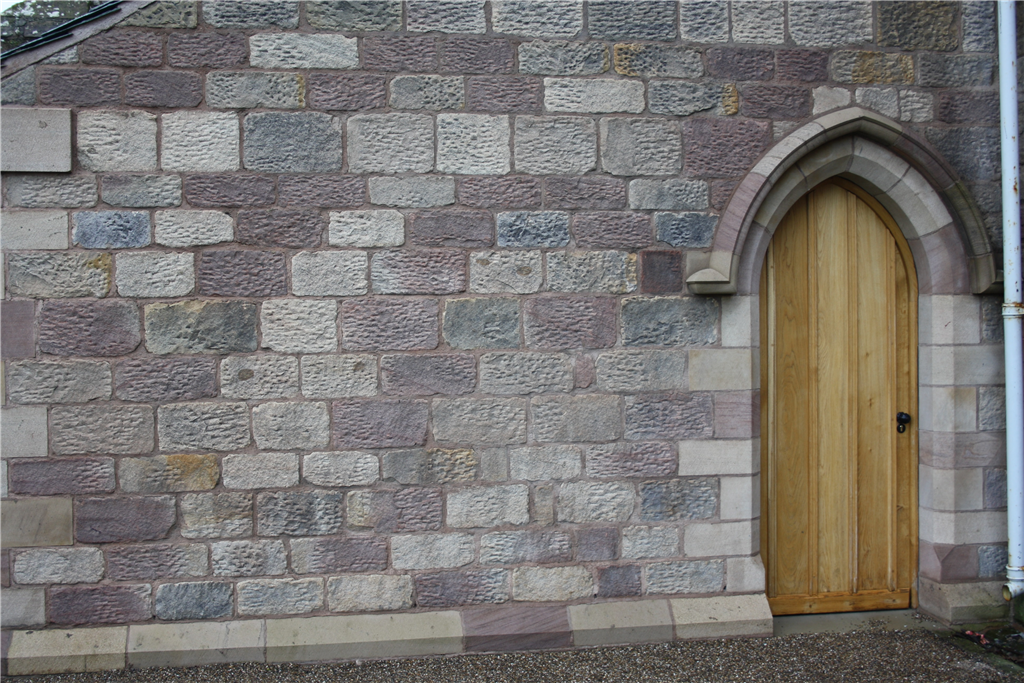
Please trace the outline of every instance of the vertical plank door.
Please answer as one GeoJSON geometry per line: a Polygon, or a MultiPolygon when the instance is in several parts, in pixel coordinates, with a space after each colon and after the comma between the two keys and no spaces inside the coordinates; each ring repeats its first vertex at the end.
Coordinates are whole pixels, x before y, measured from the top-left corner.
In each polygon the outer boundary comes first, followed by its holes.
{"type": "Polygon", "coordinates": [[[780,224],[770,243],[762,275],[762,500],[762,552],[766,562],[768,599],[774,614],[850,611],[910,607],[916,568],[916,424],[897,434],[896,412],[916,413],[916,280],[909,248],[892,219],[874,199],[847,181],[831,180],[799,199],[780,224]]]}

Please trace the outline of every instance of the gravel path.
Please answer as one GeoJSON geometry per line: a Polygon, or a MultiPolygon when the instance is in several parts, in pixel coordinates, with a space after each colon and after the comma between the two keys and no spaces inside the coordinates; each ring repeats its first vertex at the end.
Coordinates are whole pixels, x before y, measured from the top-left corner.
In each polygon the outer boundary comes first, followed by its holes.
{"type": "Polygon", "coordinates": [[[18,683],[213,683],[337,683],[568,683],[615,682],[716,683],[720,681],[827,682],[1002,683],[1006,681],[1024,681],[1024,675],[1001,671],[944,639],[924,630],[887,631],[876,629],[839,634],[830,633],[743,640],[691,641],[646,646],[614,647],[559,652],[470,655],[442,658],[397,660],[315,666],[243,664],[181,669],[160,669],[20,678],[18,683]]]}

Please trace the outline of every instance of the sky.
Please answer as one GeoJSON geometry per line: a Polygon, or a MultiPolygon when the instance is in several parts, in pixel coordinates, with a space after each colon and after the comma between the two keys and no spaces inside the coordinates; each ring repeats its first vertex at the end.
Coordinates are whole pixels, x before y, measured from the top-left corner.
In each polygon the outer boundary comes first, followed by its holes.
{"type": "Polygon", "coordinates": [[[0,0],[0,11],[5,11],[11,6],[15,4],[21,0],[0,0]]]}

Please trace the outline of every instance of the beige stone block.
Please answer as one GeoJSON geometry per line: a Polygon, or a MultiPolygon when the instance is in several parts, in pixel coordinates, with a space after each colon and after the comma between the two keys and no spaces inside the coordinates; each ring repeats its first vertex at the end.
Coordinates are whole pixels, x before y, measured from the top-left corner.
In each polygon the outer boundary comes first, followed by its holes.
{"type": "Polygon", "coordinates": [[[0,452],[7,458],[46,457],[48,450],[47,414],[45,406],[5,407],[0,414],[0,452]]]}
{"type": "Polygon", "coordinates": [[[68,232],[68,215],[66,211],[57,210],[35,211],[12,211],[4,210],[0,222],[0,242],[5,250],[42,250],[67,249],[69,245],[68,232]]]}
{"type": "Polygon", "coordinates": [[[952,385],[954,381],[954,346],[932,346],[919,346],[919,380],[922,385],[952,385]]]}
{"type": "Polygon", "coordinates": [[[953,311],[953,342],[957,344],[972,345],[981,343],[981,300],[975,295],[958,295],[952,297],[953,311]]]}
{"type": "Polygon", "coordinates": [[[939,544],[951,544],[955,545],[991,543],[1002,543],[1006,541],[1007,534],[1006,513],[1002,511],[967,511],[955,512],[935,510],[922,507],[919,512],[919,531],[921,540],[939,544]]]}
{"type": "Polygon", "coordinates": [[[718,557],[732,555],[748,555],[759,550],[759,521],[744,521],[713,523],[691,523],[684,528],[684,557],[718,557]]]}
{"type": "Polygon", "coordinates": [[[445,611],[408,614],[341,616],[267,620],[266,639],[267,662],[315,661],[451,654],[461,652],[463,635],[461,618],[458,612],[445,611]]]}
{"type": "Polygon", "coordinates": [[[940,511],[970,511],[983,509],[984,473],[983,468],[947,469],[938,469],[922,464],[919,468],[919,501],[921,506],[940,511]]]}
{"type": "Polygon", "coordinates": [[[765,570],[760,554],[750,557],[738,557],[726,559],[726,590],[730,592],[742,593],[749,592],[763,592],[765,588],[765,570]]]}
{"type": "Polygon", "coordinates": [[[51,108],[5,108],[0,126],[0,169],[4,172],[45,172],[62,173],[71,171],[71,110],[51,108]]]}
{"type": "Polygon", "coordinates": [[[2,510],[0,514],[0,542],[4,548],[72,545],[72,502],[70,498],[47,497],[18,500],[5,500],[0,503],[2,510]]]}
{"type": "Polygon", "coordinates": [[[123,669],[125,665],[125,652],[128,627],[105,627],[87,629],[16,631],[12,632],[7,662],[9,675],[73,673],[123,669]]]}
{"type": "Polygon", "coordinates": [[[1001,595],[1002,583],[997,581],[950,584],[940,584],[923,577],[919,579],[919,609],[949,624],[1006,620],[1009,613],[1009,603],[1003,600],[1001,595]]]}
{"type": "Polygon", "coordinates": [[[746,296],[730,296],[722,298],[721,339],[723,347],[750,347],[752,343],[752,330],[756,327],[753,317],[753,309],[757,304],[757,298],[746,296]]]}
{"type": "Polygon", "coordinates": [[[263,662],[266,643],[264,620],[241,620],[227,622],[135,625],[129,627],[127,646],[127,661],[130,666],[140,668],[173,666],[178,667],[240,662],[263,662]]]}
{"type": "Polygon", "coordinates": [[[751,474],[758,471],[760,455],[756,440],[688,440],[678,442],[679,462],[678,475],[685,476],[751,474]]]}
{"type": "Polygon", "coordinates": [[[1004,351],[1002,345],[976,345],[972,346],[954,346],[954,383],[959,386],[1003,384],[1005,380],[1004,365],[1004,351]]]}
{"type": "Polygon", "coordinates": [[[760,516],[760,479],[759,474],[751,477],[736,476],[722,477],[720,481],[720,520],[754,519],[760,516]]]}
{"type": "Polygon", "coordinates": [[[955,432],[972,432],[977,430],[977,391],[975,387],[954,387],[953,395],[954,403],[954,417],[953,424],[955,432]]]}
{"type": "Polygon", "coordinates": [[[45,601],[45,588],[5,588],[2,592],[2,610],[0,610],[0,622],[4,628],[11,628],[40,626],[44,625],[46,620],[45,601]]]}
{"type": "Polygon", "coordinates": [[[920,415],[917,420],[919,429],[938,432],[955,432],[955,395],[954,387],[944,386],[939,387],[923,386],[919,390],[919,397],[920,415]]]}
{"type": "Polygon", "coordinates": [[[588,646],[669,641],[673,639],[673,624],[668,600],[640,600],[631,602],[619,602],[569,606],[570,621],[573,631],[573,638],[575,646],[588,646]]]}
{"type": "Polygon", "coordinates": [[[772,617],[765,594],[755,594],[698,598],[674,599],[670,601],[678,639],[703,638],[717,638],[739,636],[771,636],[773,631],[772,617]]]}
{"type": "Polygon", "coordinates": [[[690,351],[689,362],[689,386],[691,391],[703,391],[712,390],[721,391],[750,389],[753,385],[753,364],[751,349],[698,349],[690,351]]]}

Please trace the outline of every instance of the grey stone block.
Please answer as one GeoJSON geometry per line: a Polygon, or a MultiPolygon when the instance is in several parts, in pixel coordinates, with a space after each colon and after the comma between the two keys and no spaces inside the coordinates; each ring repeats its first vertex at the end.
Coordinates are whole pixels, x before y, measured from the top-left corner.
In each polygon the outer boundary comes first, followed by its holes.
{"type": "Polygon", "coordinates": [[[455,399],[434,399],[433,404],[433,437],[439,442],[471,444],[476,445],[504,445],[526,442],[526,400],[517,398],[491,399],[455,399]]]}
{"type": "Polygon", "coordinates": [[[93,206],[98,202],[98,194],[95,176],[43,176],[10,174],[6,180],[7,198],[12,206],[28,208],[77,208],[93,206]]]}
{"type": "Polygon", "coordinates": [[[674,557],[680,554],[679,532],[675,527],[655,527],[634,526],[624,528],[622,532],[622,558],[627,559],[654,559],[674,557]]]}
{"type": "Polygon", "coordinates": [[[996,128],[928,128],[926,134],[929,141],[938,149],[964,180],[975,181],[985,181],[997,179],[1000,172],[998,163],[999,155],[999,134],[996,128]]]}
{"type": "Polygon", "coordinates": [[[446,342],[452,347],[466,349],[491,348],[516,348],[520,346],[520,318],[518,302],[512,298],[471,298],[467,299],[450,299],[446,301],[443,323],[443,334],[446,342]]]}
{"type": "Polygon", "coordinates": [[[119,581],[146,581],[207,575],[209,571],[208,550],[204,544],[160,544],[130,545],[111,548],[106,551],[107,561],[107,579],[119,581]]]}
{"type": "Polygon", "coordinates": [[[969,55],[952,55],[922,52],[918,62],[918,84],[925,87],[956,87],[991,86],[995,75],[995,62],[991,56],[969,55]]]}
{"type": "Polygon", "coordinates": [[[586,470],[588,476],[597,478],[652,477],[674,476],[678,470],[678,462],[674,445],[655,442],[637,442],[624,444],[607,444],[588,446],[585,452],[586,470]]]}
{"type": "Polygon", "coordinates": [[[380,571],[387,568],[387,543],[384,538],[363,536],[344,538],[311,538],[295,539],[291,541],[291,563],[294,571],[301,574],[311,573],[380,571]]]}
{"type": "Polygon", "coordinates": [[[343,528],[343,494],[339,492],[315,490],[311,491],[288,491],[259,493],[257,499],[257,512],[258,534],[268,536],[316,536],[338,534],[343,528]]]}
{"type": "Polygon", "coordinates": [[[447,495],[446,508],[446,522],[449,527],[462,528],[489,528],[507,525],[521,525],[529,522],[529,498],[528,487],[524,485],[506,485],[504,486],[468,487],[451,492],[447,495]]]}
{"type": "Polygon", "coordinates": [[[678,126],[672,121],[618,118],[600,120],[600,127],[602,168],[609,173],[628,176],[645,175],[662,175],[678,173],[682,163],[682,145],[678,126]]]}
{"type": "Polygon", "coordinates": [[[713,344],[718,340],[717,324],[719,315],[719,305],[714,299],[702,298],[658,297],[632,297],[623,300],[622,307],[623,343],[627,345],[691,346],[713,344]]]}
{"type": "Polygon", "coordinates": [[[551,291],[570,292],[603,292],[617,294],[629,293],[637,289],[637,272],[636,255],[621,251],[582,251],[580,252],[550,252],[547,258],[548,286],[551,291]]]}
{"type": "Polygon", "coordinates": [[[542,3],[529,0],[495,0],[492,4],[491,21],[494,32],[538,38],[571,38],[581,31],[583,22],[582,11],[582,3],[578,0],[550,0],[542,3]]]}
{"type": "Polygon", "coordinates": [[[50,441],[53,452],[58,455],[68,455],[92,453],[128,454],[148,453],[153,450],[153,412],[150,406],[118,406],[107,404],[95,404],[87,406],[52,408],[50,418],[50,441]]]}
{"type": "Polygon", "coordinates": [[[328,578],[327,597],[329,610],[337,612],[355,612],[401,610],[410,608],[413,604],[413,579],[409,576],[373,575],[353,575],[328,578]]]}
{"type": "Polygon", "coordinates": [[[380,467],[377,457],[369,453],[352,451],[350,452],[325,452],[308,454],[303,457],[303,480],[318,486],[335,487],[346,487],[368,485],[378,480],[380,467]]]}
{"type": "Polygon", "coordinates": [[[618,482],[575,482],[560,484],[557,511],[559,521],[575,523],[598,522],[620,522],[629,519],[633,512],[636,495],[633,485],[618,482]]]}
{"type": "Polygon", "coordinates": [[[424,607],[450,607],[468,605],[504,603],[509,600],[509,581],[507,569],[488,569],[429,573],[420,573],[415,578],[417,605],[424,607]]]}
{"type": "Polygon", "coordinates": [[[1003,387],[981,387],[978,391],[978,426],[981,431],[1001,431],[1007,428],[1006,420],[1005,391],[1003,387]]]}
{"type": "Polygon", "coordinates": [[[244,122],[243,160],[246,169],[270,172],[321,172],[340,171],[342,164],[342,134],[340,120],[325,113],[309,112],[281,113],[277,112],[263,112],[246,115],[244,122]]]}
{"type": "Polygon", "coordinates": [[[240,450],[250,443],[248,408],[245,403],[232,402],[228,403],[198,402],[166,405],[158,408],[158,433],[161,450],[202,450],[225,451],[240,450]]]}
{"type": "Polygon", "coordinates": [[[551,531],[529,530],[527,531],[504,531],[486,534],[481,538],[480,557],[480,564],[516,565],[527,563],[564,563],[572,560],[572,540],[569,534],[563,531],[551,531]]]}
{"type": "Polygon", "coordinates": [[[995,51],[997,43],[996,32],[996,21],[995,2],[968,2],[961,6],[963,34],[962,48],[966,52],[983,52],[990,53],[995,51]]]}
{"type": "Polygon", "coordinates": [[[545,117],[517,116],[515,126],[515,140],[514,145],[515,167],[517,172],[541,175],[556,174],[582,174],[595,168],[597,159],[597,130],[593,120],[583,117],[545,117]]]}
{"type": "Polygon", "coordinates": [[[212,619],[231,616],[234,608],[233,587],[231,583],[221,582],[186,582],[160,585],[156,590],[155,599],[155,613],[157,618],[167,620],[197,620],[212,619]]]}
{"type": "Polygon", "coordinates": [[[5,588],[4,593],[4,608],[2,614],[2,627],[7,628],[30,627],[45,625],[46,619],[45,588],[5,588]]]}
{"type": "Polygon", "coordinates": [[[237,114],[203,111],[177,111],[162,115],[161,144],[161,162],[163,170],[174,171],[198,171],[206,173],[239,170],[239,123],[237,114]]]}
{"type": "Polygon", "coordinates": [[[195,28],[197,24],[198,14],[195,2],[172,0],[162,0],[151,4],[136,11],[125,20],[118,25],[123,26],[139,26],[151,28],[195,28]]]}
{"type": "Polygon", "coordinates": [[[683,351],[661,350],[636,350],[620,349],[600,354],[597,359],[596,370],[597,385],[600,390],[616,393],[632,393],[656,391],[685,390],[688,384],[687,371],[687,354],[683,351]]]}
{"type": "Polygon", "coordinates": [[[311,353],[336,351],[338,346],[337,329],[338,308],[334,300],[312,300],[276,299],[263,302],[261,310],[262,347],[285,353],[311,353]]]}
{"type": "Polygon", "coordinates": [[[326,404],[319,402],[272,402],[253,407],[253,432],[258,447],[262,449],[298,449],[309,450],[326,447],[329,442],[329,418],[326,404]]]}
{"type": "Polygon", "coordinates": [[[396,210],[372,210],[368,211],[330,212],[329,243],[334,246],[365,247],[379,247],[400,246],[405,242],[404,227],[404,216],[396,210]]]}
{"type": "Polygon", "coordinates": [[[688,0],[679,4],[679,20],[680,36],[685,42],[703,43],[707,44],[727,42],[729,38],[728,4],[719,0],[688,0]]]}
{"type": "Polygon", "coordinates": [[[978,549],[979,573],[979,578],[996,578],[1001,579],[1005,576],[1008,563],[1008,549],[1004,546],[980,546],[978,549]]]}
{"type": "Polygon", "coordinates": [[[366,396],[373,396],[377,394],[377,374],[376,359],[370,355],[349,354],[351,355],[306,355],[301,357],[302,393],[306,398],[336,398],[366,396]]]}
{"type": "Polygon", "coordinates": [[[218,28],[295,28],[298,24],[298,3],[288,0],[281,2],[277,0],[222,0],[203,5],[203,19],[206,23],[218,28]]]}
{"type": "Polygon", "coordinates": [[[306,17],[312,27],[324,29],[334,29],[347,32],[352,31],[396,31],[401,28],[402,16],[402,3],[398,0],[358,0],[354,1],[316,0],[307,3],[306,17]]]}
{"type": "Polygon", "coordinates": [[[121,458],[119,465],[119,480],[122,491],[137,493],[159,493],[204,490],[213,489],[221,476],[216,457],[211,455],[177,454],[179,455],[156,456],[140,458],[121,458]]]}
{"type": "Polygon", "coordinates": [[[732,41],[742,43],[767,44],[780,44],[785,42],[785,3],[779,0],[772,0],[763,2],[750,2],[738,3],[732,13],[732,41]]]}
{"type": "Polygon", "coordinates": [[[580,75],[594,75],[608,71],[610,64],[608,49],[604,44],[595,42],[539,41],[521,43],[518,49],[520,72],[530,74],[563,76],[580,75]]]}
{"type": "Polygon", "coordinates": [[[454,178],[445,176],[416,176],[399,178],[389,177],[370,177],[368,184],[371,204],[415,208],[423,208],[449,205],[455,203],[455,185],[454,178]]]}
{"type": "Polygon", "coordinates": [[[109,362],[78,360],[62,362],[43,360],[8,361],[7,386],[11,402],[24,404],[45,403],[82,403],[97,399],[109,399],[111,394],[112,378],[109,362]]]}
{"type": "Polygon", "coordinates": [[[574,387],[574,375],[573,366],[567,354],[523,352],[484,353],[480,358],[480,375],[479,390],[484,393],[499,394],[525,394],[551,392],[568,392],[574,387]]]}
{"type": "Polygon", "coordinates": [[[685,78],[699,78],[704,75],[704,67],[700,51],[696,49],[653,44],[620,44],[615,46],[614,60],[616,72],[629,76],[685,78]]]}
{"type": "Polygon", "coordinates": [[[702,210],[708,208],[709,203],[708,186],[704,181],[673,179],[662,180],[654,179],[637,179],[629,182],[629,206],[633,209],[678,210],[702,210]]]}
{"type": "Polygon", "coordinates": [[[509,117],[477,114],[439,114],[437,118],[437,170],[446,173],[477,175],[506,174],[510,171],[509,117]]]}
{"type": "Polygon", "coordinates": [[[294,109],[300,107],[303,99],[302,87],[303,83],[296,74],[269,72],[237,72],[215,71],[206,76],[206,104],[213,108],[236,109],[268,108],[281,109],[294,109]]]}
{"type": "Polygon", "coordinates": [[[116,280],[119,295],[123,297],[158,297],[165,298],[186,296],[195,289],[195,278],[194,255],[189,253],[143,252],[119,253],[116,258],[117,267],[116,280]]]}
{"type": "Polygon", "coordinates": [[[39,298],[101,297],[108,295],[111,281],[112,261],[110,254],[93,254],[82,252],[35,252],[31,253],[12,253],[8,255],[7,291],[12,295],[39,298]]]}
{"type": "Polygon", "coordinates": [[[872,39],[872,2],[834,2],[832,3],[797,3],[789,5],[789,35],[797,45],[820,47],[837,47],[842,45],[871,43],[872,39]]]}
{"type": "Polygon", "coordinates": [[[411,395],[427,395],[440,394],[455,395],[472,393],[476,385],[476,361],[473,356],[466,354],[403,355],[386,355],[381,357],[381,380],[384,393],[411,395]]]}
{"type": "Polygon", "coordinates": [[[59,584],[96,583],[103,577],[104,571],[103,552],[98,548],[83,548],[63,548],[33,549],[22,551],[15,556],[13,564],[13,577],[18,584],[59,584]]]}
{"type": "Polygon", "coordinates": [[[715,84],[669,81],[651,81],[648,88],[649,108],[652,113],[680,116],[686,116],[699,112],[713,110],[720,114],[726,113],[724,109],[726,96],[736,92],[732,87],[715,84]]]}
{"type": "Polygon", "coordinates": [[[440,489],[414,488],[406,488],[397,490],[370,490],[352,491],[347,496],[347,522],[349,527],[354,528],[371,529],[377,533],[409,532],[420,531],[435,531],[441,529],[443,502],[440,489]]]}
{"type": "Polygon", "coordinates": [[[146,246],[151,243],[150,228],[150,218],[148,212],[134,211],[98,211],[94,212],[77,212],[72,214],[72,238],[74,243],[85,248],[96,249],[129,248],[146,246]]]}
{"type": "Polygon", "coordinates": [[[233,219],[229,214],[218,211],[181,210],[183,211],[157,211],[156,215],[155,242],[170,247],[181,247],[200,246],[228,242],[233,239],[233,219]]]}
{"type": "Polygon", "coordinates": [[[575,442],[606,441],[618,439],[622,434],[621,409],[621,397],[593,394],[570,396],[549,396],[533,398],[531,408],[533,416],[532,435],[534,440],[542,442],[575,442]]]}
{"type": "Polygon", "coordinates": [[[680,478],[667,481],[657,481],[645,482],[640,485],[640,518],[645,521],[675,521],[713,518],[717,512],[719,493],[718,479],[713,478],[680,478]]]}
{"type": "Polygon", "coordinates": [[[0,168],[4,172],[51,172],[66,173],[71,171],[71,128],[70,111],[66,109],[22,109],[10,108],[5,111],[3,128],[0,133],[4,155],[0,163],[0,168]]]}
{"type": "Polygon", "coordinates": [[[302,614],[322,609],[324,601],[323,579],[261,579],[242,581],[237,584],[238,599],[238,614],[243,615],[255,615],[302,614]]]}
{"type": "Polygon", "coordinates": [[[402,484],[417,484],[421,485],[461,483],[472,481],[476,478],[478,462],[473,450],[467,449],[435,449],[392,451],[384,454],[382,460],[382,478],[402,484]]]}
{"type": "Polygon", "coordinates": [[[79,162],[83,169],[91,171],[146,171],[157,170],[157,123],[155,115],[141,111],[84,111],[77,116],[77,148],[79,162]]]}
{"type": "Polygon", "coordinates": [[[43,407],[5,407],[0,413],[2,421],[0,432],[0,447],[5,457],[16,458],[25,458],[46,457],[48,453],[47,409],[43,407]]]}
{"type": "Polygon", "coordinates": [[[512,448],[509,452],[509,477],[514,480],[538,481],[575,478],[582,472],[582,449],[572,445],[555,445],[553,446],[533,446],[512,448]]]}
{"type": "Polygon", "coordinates": [[[291,453],[270,453],[263,452],[255,454],[237,454],[226,456],[223,460],[223,486],[229,489],[256,489],[293,487],[299,483],[299,456],[291,453]]]}
{"type": "Polygon", "coordinates": [[[620,112],[641,113],[646,107],[643,84],[635,81],[603,79],[551,78],[545,78],[544,106],[547,110],[553,112],[598,113],[611,113],[620,112]]]}
{"type": "Polygon", "coordinates": [[[239,302],[203,301],[187,301],[173,304],[149,304],[145,309],[146,348],[153,354],[250,352],[256,350],[256,305],[239,302]]]}
{"type": "Polygon", "coordinates": [[[436,31],[448,33],[484,33],[486,29],[483,0],[410,0],[407,4],[407,30],[411,32],[427,32],[436,31]]]}
{"type": "Polygon", "coordinates": [[[212,567],[215,576],[259,576],[284,574],[287,569],[287,556],[282,540],[245,540],[216,542],[211,545],[212,567]]]}
{"type": "Polygon", "coordinates": [[[0,225],[0,239],[7,250],[62,250],[68,248],[68,214],[63,211],[23,211],[3,210],[0,225]]]}
{"type": "Polygon", "coordinates": [[[185,538],[219,538],[249,536],[252,532],[252,501],[251,494],[243,493],[199,493],[183,495],[179,502],[180,533],[185,538]]]}
{"type": "Polygon", "coordinates": [[[368,260],[365,252],[355,251],[315,251],[298,253],[292,259],[292,293],[298,296],[355,296],[367,293],[368,260]]]}
{"type": "Polygon", "coordinates": [[[725,562],[721,560],[703,560],[701,561],[682,561],[655,563],[646,566],[647,587],[646,591],[647,595],[701,593],[717,593],[723,589],[725,582],[725,562]]]}
{"type": "Polygon", "coordinates": [[[282,398],[297,395],[299,390],[299,377],[298,362],[294,357],[279,355],[260,355],[258,356],[233,356],[223,359],[220,364],[221,392],[224,397],[242,399],[257,399],[282,398]]]}
{"type": "Polygon", "coordinates": [[[994,509],[1005,508],[1007,505],[1007,473],[1005,469],[999,468],[986,469],[984,475],[984,482],[983,502],[985,509],[994,509]]]}
{"type": "Polygon", "coordinates": [[[375,294],[451,294],[464,291],[466,284],[465,252],[449,249],[421,249],[417,250],[388,250],[374,253],[370,266],[372,287],[375,294]]]}
{"type": "Polygon", "coordinates": [[[101,194],[103,201],[114,206],[137,208],[180,206],[182,197],[182,182],[180,177],[167,175],[148,175],[107,175],[103,177],[101,194]]]}
{"type": "MultiPolygon", "coordinates": [[[[543,271],[540,251],[486,251],[472,253],[469,260],[470,280],[470,290],[475,293],[502,293],[507,292],[521,294],[533,293],[539,291],[543,283],[543,271]]],[[[525,231],[519,234],[519,238],[534,239],[541,235],[531,235],[525,231]]],[[[528,220],[520,222],[520,225],[530,225],[528,220]]]]}
{"type": "Polygon", "coordinates": [[[394,78],[391,84],[389,105],[395,109],[426,109],[431,110],[462,109],[465,105],[465,95],[462,77],[453,76],[420,75],[401,75],[394,78]]]}
{"type": "Polygon", "coordinates": [[[542,247],[559,247],[567,245],[569,241],[569,213],[554,211],[540,211],[536,212],[518,211],[499,213],[496,221],[498,246],[519,248],[542,247]]]}
{"type": "Polygon", "coordinates": [[[25,105],[30,106],[36,104],[36,89],[35,66],[29,66],[11,77],[4,80],[0,94],[0,102],[4,105],[25,105]]]}
{"type": "Polygon", "coordinates": [[[474,542],[472,534],[462,533],[452,533],[448,534],[402,535],[392,537],[392,564],[397,569],[431,569],[461,567],[474,560],[474,542]]]}
{"type": "Polygon", "coordinates": [[[422,173],[431,171],[434,161],[434,141],[433,120],[428,116],[416,114],[396,114],[370,114],[350,116],[347,125],[348,162],[350,171],[354,173],[401,173],[405,172],[422,173]]]}
{"type": "Polygon", "coordinates": [[[625,437],[630,440],[663,439],[711,438],[713,429],[711,397],[705,394],[661,395],[641,395],[627,396],[625,410],[626,432],[625,437]]]}
{"type": "Polygon", "coordinates": [[[676,2],[665,0],[596,0],[588,5],[588,24],[590,36],[596,38],[612,39],[668,41],[676,38],[677,32],[676,2]]]}
{"type": "Polygon", "coordinates": [[[258,68],[281,69],[353,69],[359,67],[359,59],[356,38],[347,38],[343,35],[330,33],[314,34],[288,33],[259,33],[249,37],[249,61],[251,66],[258,68]]]}
{"type": "Polygon", "coordinates": [[[714,235],[714,231],[718,221],[718,216],[696,212],[682,212],[678,213],[655,213],[655,222],[658,241],[665,242],[673,246],[689,249],[698,249],[711,247],[714,235]]]}

